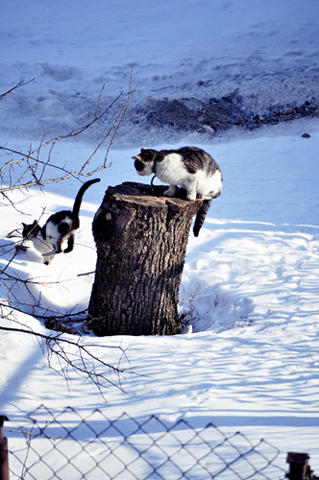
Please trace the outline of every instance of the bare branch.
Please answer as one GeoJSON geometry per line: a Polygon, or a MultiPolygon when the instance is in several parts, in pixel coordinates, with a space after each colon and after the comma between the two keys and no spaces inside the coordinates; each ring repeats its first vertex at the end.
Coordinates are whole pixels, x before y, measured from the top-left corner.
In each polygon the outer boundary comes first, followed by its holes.
{"type": "MultiPolygon", "coordinates": [[[[56,311],[51,310],[47,308],[42,308],[49,314],[45,315],[41,315],[37,313],[35,316],[36,318],[46,320],[51,319],[54,315],[54,317],[57,321],[59,319],[64,320],[69,319],[72,317],[78,317],[86,313],[88,309],[81,310],[73,312],[72,311],[73,309],[67,313],[63,314],[64,315],[59,314],[58,315],[56,311]]],[[[27,313],[23,309],[16,306],[11,302],[10,305],[11,310],[21,313],[27,313]]],[[[0,302],[0,307],[4,307],[4,308],[8,307],[8,305],[4,303],[0,302]]],[[[16,304],[22,306],[24,304],[20,302],[16,304]]],[[[27,305],[25,306],[29,306],[31,305],[27,305]]]]}
{"type": "Polygon", "coordinates": [[[127,111],[129,103],[138,86],[132,91],[132,71],[131,73],[130,84],[126,102],[117,115],[101,141],[87,160],[81,165],[77,171],[71,171],[54,163],[51,158],[54,147],[58,141],[74,137],[79,135],[88,129],[102,118],[105,114],[111,110],[122,95],[121,93],[99,114],[99,109],[104,88],[104,85],[100,92],[95,112],[94,117],[90,122],[83,126],[64,135],[60,135],[48,141],[44,141],[45,135],[36,149],[30,148],[29,153],[22,152],[5,146],[0,146],[0,151],[7,155],[12,154],[22,158],[13,158],[7,161],[0,169],[0,176],[3,184],[0,188],[0,193],[4,193],[22,189],[34,186],[40,187],[46,184],[58,182],[73,177],[79,179],[88,177],[103,169],[108,168],[107,161],[109,153],[119,129],[127,111]],[[110,140],[106,155],[102,164],[90,170],[87,170],[93,158],[108,139],[110,140]],[[45,174],[49,167],[59,172],[56,176],[45,178],[45,174]],[[48,156],[46,160],[40,160],[40,154],[46,147],[50,148],[48,156]],[[23,168],[22,173],[14,178],[15,171],[14,167],[23,168]]]}
{"type": "Polygon", "coordinates": [[[84,345],[80,343],[80,337],[78,341],[72,341],[61,337],[62,334],[51,336],[30,330],[19,328],[0,326],[0,330],[31,335],[44,341],[42,349],[45,345],[48,358],[48,363],[49,367],[59,374],[63,376],[67,382],[70,381],[69,370],[71,370],[94,384],[105,400],[103,390],[108,384],[117,388],[125,393],[121,385],[120,379],[123,374],[127,373],[136,374],[131,367],[127,368],[121,368],[120,363],[123,356],[127,361],[126,352],[121,346],[100,345],[90,344],[84,345]],[[96,348],[101,349],[119,349],[121,353],[118,365],[116,367],[106,362],[99,356],[96,355],[91,351],[96,348]],[[110,372],[115,373],[118,378],[118,383],[113,382],[108,376],[110,372]],[[75,351],[67,351],[66,346],[75,347],[75,351]],[[53,365],[53,360],[58,361],[59,369],[53,365]],[[101,372],[97,372],[96,365],[101,368],[106,369],[101,372]]]}
{"type": "Polygon", "coordinates": [[[22,87],[27,85],[35,80],[36,79],[32,79],[26,82],[23,82],[21,81],[13,87],[6,92],[0,95],[0,100],[2,99],[11,93],[15,90],[22,87]]]}
{"type": "MultiPolygon", "coordinates": [[[[52,158],[55,145],[61,140],[73,138],[88,130],[116,106],[123,93],[120,93],[103,111],[101,106],[105,85],[100,91],[93,117],[87,124],[66,134],[58,136],[46,142],[44,134],[36,149],[31,146],[27,153],[9,146],[0,146],[0,154],[7,159],[0,167],[0,192],[5,200],[17,210],[15,203],[10,197],[10,193],[16,190],[22,191],[34,186],[41,188],[47,184],[62,181],[72,177],[82,181],[100,170],[110,167],[107,163],[108,155],[125,116],[131,99],[137,88],[132,88],[133,71],[131,71],[130,83],[126,101],[115,115],[102,139],[87,160],[74,171],[66,166],[61,166],[52,158]],[[106,154],[100,164],[93,164],[92,159],[108,139],[109,143],[106,154]],[[45,153],[47,158],[42,159],[45,153]]],[[[121,378],[125,372],[133,373],[131,367],[122,369],[121,364],[124,357],[127,361],[125,350],[121,347],[89,344],[85,345],[81,343],[81,337],[76,341],[61,338],[61,334],[55,335],[47,335],[24,328],[19,328],[0,326],[0,330],[35,336],[41,344],[42,351],[47,354],[48,366],[64,377],[68,383],[72,371],[86,380],[92,382],[104,398],[104,388],[108,385],[114,386],[122,391],[121,378]],[[103,349],[110,348],[120,350],[118,363],[115,367],[106,362],[94,353],[95,348],[103,349]],[[117,381],[113,382],[109,377],[110,372],[117,376],[117,381]]],[[[56,282],[46,281],[42,278],[20,278],[19,273],[13,274],[10,268],[19,250],[24,248],[24,238],[18,242],[10,243],[0,246],[5,255],[1,258],[0,281],[8,290],[8,300],[0,303],[4,319],[21,325],[15,318],[15,312],[27,313],[31,310],[46,314],[34,316],[44,319],[55,319],[82,315],[87,310],[75,311],[76,304],[66,316],[42,306],[41,292],[35,294],[34,285],[44,286],[59,285],[65,288],[67,280],[56,282]],[[29,297],[28,304],[21,302],[21,285],[25,289],[29,297]]],[[[30,82],[24,83],[20,82],[0,96],[0,100],[30,82]]],[[[18,228],[11,233],[18,232],[18,228]]]]}

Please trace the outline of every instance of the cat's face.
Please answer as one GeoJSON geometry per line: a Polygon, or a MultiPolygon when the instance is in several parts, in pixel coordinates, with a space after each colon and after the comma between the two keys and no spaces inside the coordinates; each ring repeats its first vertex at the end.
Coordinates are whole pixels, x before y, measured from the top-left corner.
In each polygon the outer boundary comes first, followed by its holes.
{"type": "Polygon", "coordinates": [[[29,237],[30,238],[35,237],[41,228],[36,220],[33,220],[35,221],[31,224],[28,224],[22,223],[23,229],[22,234],[23,238],[29,237]]]}
{"type": "Polygon", "coordinates": [[[131,157],[135,160],[134,165],[134,166],[139,176],[147,176],[152,174],[153,172],[153,168],[154,162],[156,155],[158,152],[156,150],[150,149],[145,149],[143,148],[139,154],[135,156],[131,157]]]}

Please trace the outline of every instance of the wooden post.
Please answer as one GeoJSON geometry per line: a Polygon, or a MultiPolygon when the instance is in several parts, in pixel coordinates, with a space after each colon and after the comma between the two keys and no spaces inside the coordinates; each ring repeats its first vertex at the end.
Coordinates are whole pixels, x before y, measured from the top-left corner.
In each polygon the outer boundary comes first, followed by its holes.
{"type": "Polygon", "coordinates": [[[310,457],[307,453],[302,453],[288,452],[287,457],[287,462],[290,466],[289,472],[285,476],[291,480],[302,480],[311,479],[311,470],[308,461],[310,457]]]}
{"type": "Polygon", "coordinates": [[[8,445],[7,438],[3,436],[3,427],[4,421],[7,421],[8,419],[5,415],[1,415],[0,418],[0,480],[9,480],[9,470],[8,449],[8,445]]]}
{"type": "Polygon", "coordinates": [[[168,187],[154,187],[137,183],[126,182],[115,187],[109,187],[101,205],[93,220],[93,232],[97,250],[97,262],[94,282],[89,305],[89,316],[87,324],[97,335],[169,335],[177,332],[178,324],[177,303],[188,238],[193,217],[202,204],[202,200],[190,201],[183,199],[183,193],[180,189],[176,197],[163,197],[163,193],[168,187]]]}

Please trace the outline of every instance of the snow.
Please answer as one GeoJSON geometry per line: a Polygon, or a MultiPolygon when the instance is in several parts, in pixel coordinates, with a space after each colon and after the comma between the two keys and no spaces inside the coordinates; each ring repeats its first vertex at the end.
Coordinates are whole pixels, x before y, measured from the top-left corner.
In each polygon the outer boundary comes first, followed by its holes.
{"type": "MultiPolygon", "coordinates": [[[[179,132],[163,143],[162,131],[151,130],[152,148],[166,148],[192,144],[207,150],[220,165],[225,183],[221,196],[213,201],[199,238],[190,237],[180,293],[180,311],[190,311],[193,333],[169,337],[82,337],[82,343],[124,348],[127,360],[118,348],[97,349],[112,364],[134,369],[134,375],[128,372],[121,381],[126,394],[111,386],[105,393],[107,404],[93,386],[72,373],[69,385],[49,367],[37,340],[21,334],[0,331],[1,380],[0,412],[12,419],[21,418],[42,403],[56,413],[68,405],[86,414],[99,407],[112,419],[126,412],[138,420],[153,414],[170,421],[185,417],[197,428],[211,421],[227,433],[239,430],[252,439],[264,438],[279,448],[284,469],[286,451],[308,452],[314,473],[319,472],[319,370],[319,224],[318,177],[319,128],[317,119],[304,119],[251,132],[241,131],[219,137],[179,132]],[[307,131],[311,138],[301,137],[307,131]]],[[[133,107],[149,98],[216,97],[238,90],[248,109],[260,112],[272,105],[318,98],[318,4],[317,0],[245,1],[224,0],[140,1],[134,9],[127,0],[114,2],[78,0],[75,10],[74,3],[57,0],[51,4],[13,0],[2,6],[0,94],[20,81],[36,80],[0,101],[0,145],[24,149],[39,142],[44,132],[49,138],[83,124],[91,115],[104,82],[107,100],[128,89],[130,66],[134,65],[133,83],[142,82],[132,100],[133,107]]],[[[35,249],[17,254],[6,272],[37,281],[26,290],[12,283],[10,297],[2,285],[0,292],[3,301],[18,302],[24,313],[14,313],[16,324],[2,318],[2,326],[25,325],[41,333],[49,333],[42,321],[33,315],[45,315],[48,309],[60,315],[85,310],[90,297],[93,275],[77,276],[94,270],[96,257],[91,230],[91,222],[107,187],[127,181],[139,181],[131,159],[147,141],[149,134],[131,126],[124,125],[109,155],[110,167],[98,173],[102,181],[87,190],[81,210],[81,228],[73,253],[57,257],[50,268],[44,265],[35,249]]],[[[58,184],[50,184],[41,191],[14,192],[11,197],[20,211],[2,199],[0,204],[1,246],[0,264],[3,269],[12,254],[8,249],[7,233],[43,214],[42,222],[52,213],[71,206],[79,185],[74,179],[58,184]]],[[[53,151],[57,162],[72,168],[91,154],[104,127],[71,141],[59,142],[53,151]]],[[[97,162],[106,151],[97,153],[97,162]]],[[[63,338],[75,338],[64,333],[63,338]]]]}

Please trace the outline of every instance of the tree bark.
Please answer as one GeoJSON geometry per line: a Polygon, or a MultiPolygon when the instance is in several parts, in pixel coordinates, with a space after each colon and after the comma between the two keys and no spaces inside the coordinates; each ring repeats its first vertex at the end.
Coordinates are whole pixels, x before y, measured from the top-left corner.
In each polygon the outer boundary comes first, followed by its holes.
{"type": "Polygon", "coordinates": [[[112,335],[169,335],[175,333],[179,325],[177,308],[179,291],[189,234],[193,217],[202,204],[202,200],[188,201],[183,199],[184,193],[180,188],[174,198],[162,196],[167,187],[154,187],[136,183],[126,182],[115,187],[109,187],[93,221],[93,233],[97,249],[97,262],[94,282],[89,305],[89,316],[86,324],[99,336],[112,335]]]}

